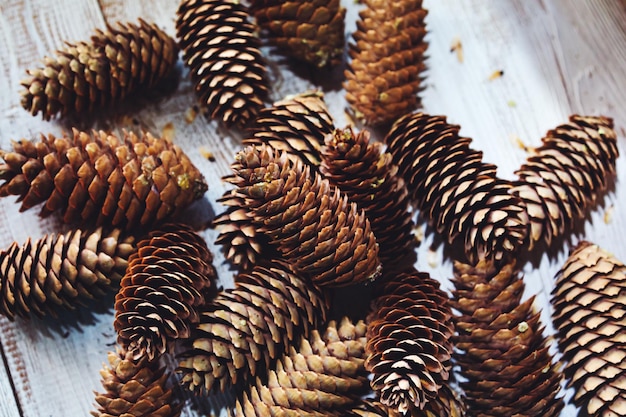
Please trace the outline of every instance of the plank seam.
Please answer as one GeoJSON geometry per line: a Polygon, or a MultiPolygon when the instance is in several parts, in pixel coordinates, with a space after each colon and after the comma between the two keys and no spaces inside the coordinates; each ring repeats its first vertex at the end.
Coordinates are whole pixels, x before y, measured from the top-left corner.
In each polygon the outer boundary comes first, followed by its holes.
{"type": "Polygon", "coordinates": [[[6,373],[9,377],[9,383],[14,396],[19,415],[20,417],[24,417],[24,413],[20,402],[15,382],[11,373],[11,370],[9,366],[8,357],[5,351],[4,345],[0,342],[0,354],[6,373]]]}

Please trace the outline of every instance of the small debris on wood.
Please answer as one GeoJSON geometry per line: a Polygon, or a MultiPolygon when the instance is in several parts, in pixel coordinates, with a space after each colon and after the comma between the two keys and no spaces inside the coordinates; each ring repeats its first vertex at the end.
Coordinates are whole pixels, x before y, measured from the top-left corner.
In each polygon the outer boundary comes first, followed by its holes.
{"type": "Polygon", "coordinates": [[[609,224],[612,222],[614,210],[614,205],[612,204],[605,210],[603,218],[605,224],[609,224]]]}
{"type": "Polygon", "coordinates": [[[204,147],[201,147],[200,149],[200,153],[203,157],[211,162],[212,162],[216,161],[215,156],[211,151],[204,147]]]}
{"type": "Polygon", "coordinates": [[[461,63],[463,63],[464,59],[463,50],[462,44],[460,38],[456,37],[455,37],[452,42],[450,49],[450,52],[456,52],[457,60],[461,63]]]}
{"type": "Polygon", "coordinates": [[[491,81],[495,80],[503,76],[504,75],[504,71],[502,70],[496,70],[489,76],[488,80],[491,81]]]}
{"type": "Polygon", "coordinates": [[[162,137],[165,139],[172,141],[174,137],[175,130],[174,126],[172,122],[168,122],[163,128],[162,133],[162,137]]]}
{"type": "Polygon", "coordinates": [[[194,121],[199,112],[199,107],[197,106],[193,106],[188,109],[185,113],[184,118],[187,123],[190,124],[194,121]]]}
{"type": "Polygon", "coordinates": [[[508,100],[507,103],[508,106],[512,108],[515,108],[517,105],[515,101],[513,100],[508,100]]]}
{"type": "Polygon", "coordinates": [[[429,249],[427,252],[427,257],[426,255],[428,265],[433,268],[436,268],[438,265],[438,258],[437,253],[434,249],[429,249]]]}
{"type": "Polygon", "coordinates": [[[518,136],[514,134],[512,135],[511,136],[511,140],[521,149],[528,153],[532,151],[532,147],[531,147],[524,143],[524,141],[518,136]]]}

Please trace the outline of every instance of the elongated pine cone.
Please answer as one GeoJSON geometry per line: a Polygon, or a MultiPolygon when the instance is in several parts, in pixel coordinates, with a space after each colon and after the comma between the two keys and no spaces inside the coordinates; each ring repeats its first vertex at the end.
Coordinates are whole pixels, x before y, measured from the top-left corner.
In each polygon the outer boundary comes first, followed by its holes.
{"type": "Polygon", "coordinates": [[[119,228],[105,233],[101,227],[91,232],[79,229],[71,230],[64,234],[51,234],[35,241],[28,240],[22,246],[15,242],[7,249],[0,252],[0,312],[12,320],[17,315],[28,318],[32,314],[41,317],[49,314],[54,316],[61,308],[72,309],[85,304],[87,300],[93,300],[119,288],[120,280],[125,273],[129,258],[136,250],[135,238],[124,235],[119,228]]]}
{"type": "Polygon", "coordinates": [[[17,195],[23,211],[43,202],[40,216],[46,216],[55,211],[61,211],[64,222],[76,224],[108,224],[128,229],[151,225],[178,214],[195,200],[203,196],[208,187],[203,176],[179,147],[164,138],[157,138],[148,133],[138,136],[133,133],[124,132],[123,138],[100,131],[89,133],[73,130],[72,136],[41,135],[39,143],[23,140],[13,143],[13,151],[0,151],[0,156],[4,161],[0,166],[0,196],[17,195]]]}
{"type": "Polygon", "coordinates": [[[316,330],[312,331],[309,340],[303,338],[299,349],[293,346],[277,363],[275,369],[269,371],[266,381],[257,378],[255,383],[240,395],[236,403],[234,417],[298,415],[310,416],[325,415],[334,415],[355,403],[363,393],[367,391],[369,383],[364,365],[366,340],[365,335],[366,327],[363,321],[354,323],[344,317],[340,324],[330,322],[324,336],[316,330]]]}
{"type": "Polygon", "coordinates": [[[357,29],[353,34],[354,43],[350,43],[349,55],[351,59],[345,72],[346,80],[343,85],[346,91],[346,98],[357,119],[363,120],[366,125],[375,126],[390,124],[398,118],[418,108],[421,102],[418,94],[423,88],[422,82],[425,65],[425,54],[428,44],[423,40],[426,34],[425,19],[427,12],[422,6],[422,0],[389,1],[385,0],[364,0],[365,8],[359,14],[360,18],[357,22],[357,29]]]}
{"type": "MultiPolygon", "coordinates": [[[[304,164],[309,164],[314,170],[319,166],[324,137],[332,132],[334,128],[333,121],[324,102],[322,92],[308,92],[276,102],[271,108],[261,110],[251,129],[253,133],[243,141],[244,146],[265,144],[277,150],[285,151],[292,157],[301,159],[304,164]]],[[[222,245],[227,259],[242,271],[249,271],[261,257],[273,257],[273,251],[266,236],[257,232],[256,228],[248,214],[243,197],[229,189],[218,201],[228,208],[212,221],[220,232],[215,243],[222,245]]]]}
{"type": "Polygon", "coordinates": [[[564,405],[562,397],[557,397],[562,376],[552,358],[540,321],[540,314],[532,309],[534,296],[520,304],[524,288],[524,284],[514,263],[496,267],[492,261],[481,261],[475,266],[454,262],[454,287],[452,305],[460,314],[454,318],[457,335],[454,341],[456,362],[465,381],[461,382],[470,414],[476,416],[508,417],[513,416],[558,416],[564,405]]]}
{"type": "MultiPolygon", "coordinates": [[[[437,397],[428,401],[425,405],[423,409],[413,409],[410,417],[464,417],[466,414],[466,406],[459,394],[458,394],[446,384],[441,387],[438,391],[437,397]]],[[[399,417],[402,415],[376,399],[370,398],[366,398],[356,403],[356,405],[347,412],[342,415],[346,417],[399,417]]]]}
{"type": "Polygon", "coordinates": [[[180,415],[183,404],[176,401],[172,391],[168,386],[168,378],[169,374],[164,366],[160,366],[158,361],[150,362],[145,359],[135,363],[127,352],[119,348],[117,352],[109,352],[108,357],[109,365],[101,369],[102,383],[105,393],[96,393],[95,399],[99,409],[90,413],[95,417],[176,417],[180,415]]]}
{"type": "Polygon", "coordinates": [[[549,247],[555,239],[573,231],[574,227],[585,219],[589,210],[608,189],[616,174],[616,160],[618,156],[617,140],[612,119],[605,117],[598,117],[573,115],[568,122],[548,131],[540,147],[536,148],[525,164],[516,173],[520,179],[515,184],[513,191],[526,205],[530,219],[530,250],[540,241],[549,247]]]}
{"type": "Polygon", "coordinates": [[[326,320],[327,302],[319,289],[293,272],[290,266],[283,262],[275,261],[269,266],[256,265],[249,274],[238,274],[235,279],[235,288],[224,290],[205,305],[198,323],[194,325],[188,348],[180,354],[179,371],[182,375],[181,383],[195,393],[210,392],[217,387],[223,391],[232,386],[245,382],[256,376],[264,377],[266,373],[290,346],[326,320]]]}
{"type": "Polygon", "coordinates": [[[557,332],[557,339],[565,362],[564,373],[568,381],[568,385],[576,390],[572,401],[581,409],[581,415],[605,417],[626,415],[626,360],[624,334],[626,326],[626,266],[605,250],[589,242],[581,241],[571,252],[563,267],[556,275],[556,284],[552,295],[553,319],[557,332]]]}
{"type": "Polygon", "coordinates": [[[126,349],[135,362],[145,357],[152,361],[159,357],[169,349],[174,341],[190,337],[191,326],[199,321],[199,310],[205,303],[215,289],[216,272],[212,264],[213,257],[204,240],[189,227],[182,224],[171,223],[164,225],[139,242],[137,253],[131,257],[127,271],[121,282],[121,287],[116,297],[114,327],[118,334],[118,343],[126,349]]]}
{"type": "Polygon", "coordinates": [[[320,68],[337,66],[342,62],[345,40],[345,19],[346,9],[341,7],[340,0],[314,0],[310,1],[292,0],[254,0],[251,9],[260,28],[267,30],[267,35],[271,43],[277,46],[280,50],[288,55],[320,68]]]}
{"type": "Polygon", "coordinates": [[[67,43],[65,48],[56,52],[56,58],[44,58],[44,67],[27,70],[29,77],[20,83],[26,89],[22,91],[22,106],[34,115],[41,112],[44,119],[48,120],[58,114],[62,116],[85,114],[120,101],[129,95],[149,89],[165,79],[172,71],[179,56],[176,41],[156,26],[140,19],[138,25],[133,23],[119,24],[117,28],[109,27],[107,31],[97,30],[89,42],[67,43]]]}
{"type": "Polygon", "coordinates": [[[378,246],[368,220],[363,211],[359,211],[355,203],[350,203],[346,196],[319,174],[311,171],[298,160],[289,159],[286,152],[275,151],[268,146],[254,147],[250,146],[236,154],[236,162],[231,166],[235,175],[227,180],[237,187],[237,193],[242,196],[258,231],[266,234],[285,259],[319,286],[338,287],[375,279],[380,274],[380,263],[378,259],[378,246]]]}
{"type": "Polygon", "coordinates": [[[320,166],[321,158],[321,151],[326,136],[332,133],[335,128],[333,120],[324,101],[323,93],[315,91],[304,93],[275,102],[272,107],[261,110],[254,123],[251,127],[252,134],[243,140],[243,146],[265,144],[279,151],[283,151],[309,165],[314,169],[320,166]]]}
{"type": "Polygon", "coordinates": [[[416,241],[413,235],[413,225],[409,196],[404,180],[398,174],[398,167],[393,163],[391,154],[384,152],[382,143],[376,142],[370,143],[370,132],[365,130],[355,134],[351,128],[338,129],[326,137],[326,143],[322,153],[323,161],[320,170],[325,178],[328,178],[331,184],[337,186],[359,209],[363,209],[370,220],[371,227],[379,246],[379,258],[385,271],[411,269],[415,261],[415,251],[416,241]]]}
{"type": "Polygon", "coordinates": [[[480,260],[491,259],[505,263],[511,258],[518,256],[520,250],[527,247],[529,223],[527,211],[523,201],[514,194],[512,183],[496,178],[496,166],[482,162],[482,152],[469,148],[471,139],[459,136],[459,126],[448,124],[444,116],[432,116],[422,113],[413,113],[397,120],[384,140],[407,184],[412,200],[426,220],[452,245],[460,244],[469,263],[474,264],[480,260]]]}
{"type": "Polygon", "coordinates": [[[182,0],[177,11],[176,29],[185,64],[189,67],[191,77],[201,104],[206,107],[210,117],[221,121],[228,126],[235,124],[244,125],[255,116],[262,107],[268,92],[268,79],[263,56],[260,50],[260,41],[255,33],[256,25],[250,21],[251,17],[246,6],[234,0],[182,0]]]}
{"type": "Polygon", "coordinates": [[[372,374],[372,388],[379,394],[381,402],[400,414],[413,413],[425,408],[426,403],[436,398],[439,390],[449,378],[452,347],[451,338],[453,333],[452,314],[447,294],[441,289],[438,282],[425,273],[414,271],[410,273],[402,273],[395,275],[383,284],[377,293],[381,294],[373,301],[373,310],[368,319],[367,368],[372,374]]]}

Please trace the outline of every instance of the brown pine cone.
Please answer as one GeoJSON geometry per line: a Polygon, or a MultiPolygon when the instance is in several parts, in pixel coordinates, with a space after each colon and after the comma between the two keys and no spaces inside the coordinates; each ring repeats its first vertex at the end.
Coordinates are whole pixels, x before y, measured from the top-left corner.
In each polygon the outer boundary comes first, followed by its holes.
{"type": "Polygon", "coordinates": [[[321,150],[326,136],[332,133],[335,128],[333,120],[324,101],[323,93],[315,91],[304,93],[275,102],[272,107],[261,110],[251,129],[253,135],[243,140],[244,146],[265,144],[277,150],[286,152],[291,156],[298,158],[305,164],[310,165],[314,169],[320,165],[321,159],[321,150]]]}
{"type": "Polygon", "coordinates": [[[366,130],[355,134],[350,127],[345,129],[336,129],[333,134],[326,137],[326,143],[322,153],[323,159],[320,171],[330,182],[348,196],[349,200],[356,203],[358,208],[363,210],[369,219],[374,234],[379,245],[379,258],[386,273],[392,270],[402,270],[411,269],[415,261],[416,240],[413,234],[413,223],[408,192],[403,179],[398,174],[398,168],[392,161],[392,155],[383,151],[383,143],[369,143],[370,133],[366,130]]]}
{"type": "Polygon", "coordinates": [[[482,162],[482,153],[469,147],[471,139],[458,136],[459,126],[448,124],[444,116],[432,116],[422,113],[414,113],[398,119],[384,139],[393,158],[406,182],[412,199],[424,217],[451,245],[460,245],[468,262],[472,264],[484,259],[492,259],[505,263],[511,258],[518,256],[520,250],[526,248],[528,238],[529,220],[524,202],[513,194],[512,183],[496,178],[496,166],[482,162]]]}
{"type": "Polygon", "coordinates": [[[123,237],[121,229],[114,229],[107,233],[100,228],[92,232],[76,229],[63,234],[50,234],[33,242],[29,239],[22,246],[15,242],[7,249],[0,253],[0,312],[12,320],[17,315],[27,318],[32,314],[41,317],[49,314],[53,316],[62,308],[72,309],[85,304],[89,300],[100,297],[119,288],[120,281],[126,270],[129,258],[136,250],[135,238],[129,236],[123,237]]]}
{"type": "Polygon", "coordinates": [[[612,119],[605,117],[591,117],[572,115],[569,122],[549,131],[542,140],[542,146],[536,148],[525,164],[516,173],[520,179],[515,184],[513,191],[527,206],[530,219],[530,250],[540,242],[550,247],[554,240],[573,230],[575,226],[585,219],[590,209],[610,186],[616,175],[616,160],[618,156],[617,141],[612,119]]]}
{"type": "Polygon", "coordinates": [[[121,287],[116,297],[114,327],[118,334],[118,343],[127,349],[133,360],[138,361],[145,357],[152,362],[169,349],[175,340],[184,339],[190,336],[190,327],[199,321],[199,308],[202,307],[215,289],[216,271],[212,264],[213,258],[204,240],[188,226],[173,223],[164,225],[139,242],[137,253],[131,257],[127,271],[121,282],[121,287]]]}
{"type": "Polygon", "coordinates": [[[426,34],[425,19],[427,12],[422,6],[422,0],[403,0],[399,1],[377,0],[364,0],[365,8],[359,14],[360,18],[357,22],[357,29],[353,34],[354,43],[350,44],[349,54],[351,59],[345,72],[345,82],[346,98],[356,118],[371,126],[385,125],[418,108],[421,102],[418,94],[423,88],[422,82],[425,65],[425,54],[428,44],[423,40],[426,34]]]}
{"type": "Polygon", "coordinates": [[[364,367],[366,339],[365,335],[366,327],[364,322],[353,323],[345,317],[338,326],[334,321],[329,323],[326,333],[321,335],[315,330],[311,332],[310,341],[303,338],[299,349],[291,346],[288,353],[277,362],[276,369],[269,371],[267,381],[257,378],[255,383],[239,396],[235,408],[235,417],[270,416],[288,415],[297,412],[307,415],[325,415],[334,414],[356,402],[370,384],[364,367]]]}
{"type": "Polygon", "coordinates": [[[264,59],[260,50],[260,41],[255,34],[256,25],[250,21],[251,16],[245,6],[234,0],[182,0],[177,11],[177,35],[185,64],[190,68],[190,75],[201,104],[206,107],[210,117],[221,121],[228,126],[235,124],[244,125],[257,114],[262,107],[268,92],[268,79],[264,59]]]}
{"type": "Polygon", "coordinates": [[[58,114],[62,116],[83,114],[93,112],[96,108],[108,107],[134,93],[144,91],[154,86],[164,79],[172,72],[178,57],[178,50],[175,40],[156,26],[140,19],[138,25],[132,23],[118,24],[117,28],[109,27],[106,32],[97,30],[89,42],[68,43],[65,48],[56,52],[56,58],[44,58],[44,67],[27,70],[29,77],[20,83],[26,88],[22,92],[22,106],[34,115],[41,112],[44,119],[48,120],[58,114]]]}
{"type": "Polygon", "coordinates": [[[38,143],[23,140],[13,143],[13,151],[0,151],[0,157],[5,161],[0,166],[0,196],[17,195],[23,211],[37,204],[45,202],[39,215],[46,216],[58,210],[64,215],[63,220],[68,223],[89,224],[107,224],[128,229],[151,225],[178,214],[195,200],[201,198],[208,187],[203,176],[178,146],[163,138],[156,138],[147,132],[139,136],[125,131],[122,138],[101,131],[89,133],[73,130],[72,136],[41,135],[38,143]]]}
{"type": "Polygon", "coordinates": [[[247,381],[256,376],[263,376],[288,347],[302,336],[308,336],[310,331],[325,321],[328,306],[320,290],[295,274],[289,265],[275,260],[268,268],[257,264],[249,274],[239,274],[235,279],[235,288],[221,291],[215,298],[206,304],[197,324],[193,327],[189,345],[180,355],[179,371],[182,375],[181,383],[195,393],[210,392],[219,385],[219,389],[223,391],[229,387],[247,381]]]}
{"type": "Polygon", "coordinates": [[[605,417],[626,415],[626,357],[624,347],[624,330],[626,326],[626,266],[612,255],[596,245],[582,240],[571,252],[563,267],[556,275],[556,283],[553,293],[553,319],[557,332],[557,340],[565,362],[564,373],[568,381],[568,385],[576,390],[572,401],[581,409],[581,415],[605,417]]]}
{"type": "Polygon", "coordinates": [[[90,413],[95,417],[176,417],[180,415],[183,404],[176,401],[171,389],[167,387],[167,380],[169,375],[164,366],[160,366],[158,362],[149,362],[144,358],[138,363],[134,363],[129,354],[122,349],[118,349],[117,353],[109,352],[108,356],[109,366],[105,366],[101,373],[105,393],[96,393],[95,399],[99,409],[90,413]]]}
{"type": "Polygon", "coordinates": [[[524,288],[524,284],[514,263],[497,268],[492,261],[480,261],[475,267],[455,261],[453,282],[456,288],[453,292],[452,307],[461,313],[454,318],[457,335],[454,341],[456,362],[465,381],[459,383],[465,392],[469,413],[475,416],[509,417],[514,416],[558,416],[564,404],[562,397],[557,397],[560,387],[561,375],[552,359],[540,321],[540,314],[532,310],[533,297],[520,304],[524,288]]]}
{"type": "Polygon", "coordinates": [[[215,241],[217,245],[222,245],[226,257],[236,268],[240,273],[249,271],[262,259],[274,259],[279,256],[275,248],[270,245],[269,238],[258,231],[245,204],[245,200],[243,196],[237,194],[235,190],[229,190],[217,201],[226,206],[226,210],[213,219],[212,224],[219,230],[219,234],[215,241]]]}
{"type": "Polygon", "coordinates": [[[237,154],[236,161],[232,166],[235,175],[227,180],[238,187],[236,193],[243,197],[257,230],[267,235],[285,259],[293,265],[295,269],[311,279],[316,285],[338,287],[375,279],[380,273],[380,263],[378,259],[378,247],[365,214],[357,209],[356,204],[348,201],[347,197],[320,175],[311,171],[298,160],[289,159],[287,153],[276,151],[266,146],[256,147],[249,146],[237,154]]]}
{"type": "Polygon", "coordinates": [[[401,273],[386,281],[377,292],[381,294],[373,301],[373,311],[368,318],[368,335],[366,368],[373,374],[372,387],[380,396],[380,401],[401,414],[414,413],[424,409],[427,403],[438,397],[438,391],[448,380],[451,366],[450,359],[452,351],[451,339],[453,332],[452,315],[447,294],[439,288],[439,284],[426,273],[414,271],[410,273],[401,273]]]}
{"type": "Polygon", "coordinates": [[[266,29],[269,40],[283,52],[288,55],[320,68],[338,66],[342,61],[345,39],[345,19],[346,9],[340,6],[340,0],[314,0],[310,1],[294,0],[254,0],[251,9],[260,28],[266,29]]]}
{"type": "MultiPolygon", "coordinates": [[[[322,93],[313,92],[300,94],[274,103],[273,107],[261,110],[252,128],[252,135],[242,141],[244,145],[260,145],[265,144],[277,150],[283,151],[316,169],[320,165],[321,149],[326,135],[332,133],[334,128],[333,121],[324,102],[322,93]]],[[[270,247],[267,237],[257,232],[246,209],[244,198],[232,190],[228,190],[218,201],[228,208],[212,221],[220,232],[215,243],[222,245],[227,259],[237,266],[240,271],[249,271],[260,257],[273,258],[275,250],[270,247]]]]}

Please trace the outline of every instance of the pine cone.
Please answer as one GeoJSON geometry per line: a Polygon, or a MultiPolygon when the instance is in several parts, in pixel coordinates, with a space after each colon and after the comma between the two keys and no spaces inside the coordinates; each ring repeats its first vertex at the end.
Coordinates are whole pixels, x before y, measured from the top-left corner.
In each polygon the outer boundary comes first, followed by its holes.
{"type": "Polygon", "coordinates": [[[542,144],[516,173],[519,177],[512,192],[527,205],[530,219],[530,250],[540,241],[549,247],[555,239],[573,230],[575,226],[585,219],[590,208],[595,205],[597,200],[609,187],[616,174],[616,160],[618,156],[617,141],[612,119],[604,117],[589,117],[572,115],[569,122],[549,131],[542,140],[542,144]]]}
{"type": "Polygon", "coordinates": [[[606,417],[626,415],[626,356],[624,352],[624,329],[626,325],[626,266],[612,255],[599,247],[583,240],[571,252],[563,267],[556,275],[556,285],[553,291],[552,303],[554,307],[553,317],[560,349],[566,362],[564,372],[570,387],[574,387],[575,391],[573,402],[582,409],[581,415],[606,417]]]}
{"type": "Polygon", "coordinates": [[[288,0],[253,0],[252,11],[260,28],[267,30],[270,41],[288,55],[320,68],[338,66],[342,61],[345,39],[345,19],[346,9],[340,6],[340,0],[314,0],[310,1],[288,0]]]}
{"type": "Polygon", "coordinates": [[[513,194],[512,183],[496,178],[496,166],[482,162],[482,153],[469,147],[471,139],[458,136],[459,126],[448,124],[444,116],[432,116],[421,113],[414,113],[399,119],[384,139],[393,158],[412,193],[411,198],[431,225],[452,245],[460,244],[469,263],[473,264],[483,259],[492,259],[505,263],[511,258],[518,256],[520,250],[527,245],[529,222],[525,206],[522,200],[513,194]]]}
{"type": "Polygon", "coordinates": [[[330,182],[348,196],[349,200],[356,203],[358,208],[364,210],[369,219],[374,234],[379,245],[379,258],[385,271],[411,269],[415,261],[415,251],[416,241],[413,235],[413,225],[408,193],[403,179],[397,175],[398,167],[393,163],[391,154],[384,152],[382,143],[369,143],[370,133],[366,130],[356,134],[349,128],[336,130],[326,138],[326,145],[323,149],[323,160],[320,171],[330,182]]]}
{"type": "Polygon", "coordinates": [[[65,222],[86,224],[95,223],[130,228],[141,226],[150,226],[168,217],[178,214],[207,190],[207,185],[203,176],[178,146],[165,139],[156,138],[149,133],[139,136],[125,131],[123,139],[101,131],[90,134],[74,130],[72,136],[41,136],[38,143],[23,140],[13,143],[13,152],[0,151],[0,157],[5,161],[0,166],[0,196],[17,195],[23,211],[37,204],[44,202],[40,215],[45,216],[58,210],[63,214],[65,222]]]}
{"type": "Polygon", "coordinates": [[[364,0],[365,8],[359,14],[360,18],[357,22],[357,30],[353,33],[354,43],[350,44],[349,53],[351,60],[345,73],[344,87],[346,91],[346,99],[358,119],[362,119],[365,124],[373,126],[389,124],[399,117],[417,109],[421,103],[418,94],[422,89],[422,74],[425,69],[425,54],[428,44],[423,40],[426,34],[425,19],[427,12],[422,6],[422,0],[405,0],[394,2],[383,0],[364,0]]]}
{"type": "Polygon", "coordinates": [[[56,58],[45,57],[43,68],[26,70],[30,77],[20,83],[26,88],[22,92],[22,106],[34,115],[41,112],[44,119],[48,120],[58,114],[62,116],[90,113],[96,109],[111,105],[134,93],[144,91],[154,86],[164,79],[172,72],[178,57],[178,49],[175,41],[154,24],[150,24],[140,19],[138,25],[132,23],[118,24],[117,28],[109,27],[107,33],[99,30],[91,37],[91,42],[68,43],[64,49],[56,51],[56,58]]]}
{"type": "Polygon", "coordinates": [[[131,257],[127,271],[121,282],[121,287],[116,297],[115,306],[116,312],[114,326],[118,334],[118,343],[127,349],[133,360],[138,361],[144,357],[151,361],[163,354],[175,340],[184,339],[190,336],[190,326],[199,321],[199,309],[211,295],[211,291],[215,289],[216,272],[212,264],[213,258],[204,240],[189,227],[181,224],[166,224],[138,243],[138,253],[131,257]]]}
{"type": "Polygon", "coordinates": [[[302,336],[306,336],[325,319],[328,306],[320,290],[295,274],[287,264],[275,260],[268,268],[257,264],[249,274],[239,274],[235,279],[235,288],[221,291],[216,298],[205,305],[199,321],[193,328],[190,346],[180,356],[179,371],[182,375],[182,384],[197,393],[210,392],[218,385],[223,392],[229,386],[248,381],[251,377],[263,376],[290,345],[302,336]]]}
{"type": "Polygon", "coordinates": [[[540,321],[540,314],[532,311],[533,296],[520,305],[524,284],[513,262],[498,269],[491,261],[481,261],[475,267],[455,261],[453,282],[456,289],[453,293],[452,307],[460,312],[455,324],[458,335],[454,341],[456,362],[465,381],[460,383],[465,392],[468,409],[472,415],[505,417],[516,416],[558,416],[564,404],[562,397],[556,398],[560,388],[561,375],[552,360],[540,321]]]}
{"type": "Polygon", "coordinates": [[[112,417],[116,416],[125,417],[176,417],[180,415],[183,403],[176,402],[171,389],[167,387],[168,374],[165,367],[160,366],[157,362],[149,362],[144,358],[138,363],[134,363],[127,352],[122,349],[118,349],[117,353],[109,352],[108,356],[109,366],[105,366],[101,373],[105,393],[96,393],[96,401],[98,405],[98,411],[90,413],[95,417],[112,417]]]}
{"type": "MultiPolygon", "coordinates": [[[[412,410],[411,417],[464,417],[466,414],[466,407],[462,399],[446,384],[441,387],[438,391],[437,397],[427,402],[423,410],[415,409],[412,410]]],[[[343,416],[348,417],[399,417],[403,414],[401,414],[385,405],[378,400],[368,398],[359,402],[343,416]]]]}
{"type": "Polygon", "coordinates": [[[451,337],[453,333],[452,312],[448,303],[448,296],[428,274],[414,271],[410,273],[401,273],[385,282],[379,290],[380,295],[374,301],[374,309],[369,318],[366,368],[373,374],[372,388],[380,394],[381,402],[401,414],[414,413],[425,408],[426,403],[438,397],[438,391],[448,380],[451,366],[450,357],[452,350],[451,337]]]}
{"type": "Polygon", "coordinates": [[[235,408],[235,417],[269,416],[290,415],[297,412],[307,416],[320,415],[328,415],[332,412],[336,412],[353,404],[367,388],[369,383],[364,365],[365,355],[365,323],[361,321],[355,324],[344,318],[338,326],[335,321],[330,323],[326,332],[322,337],[315,329],[310,335],[311,341],[302,338],[300,349],[290,347],[289,353],[278,361],[275,370],[269,370],[267,382],[257,378],[256,383],[240,395],[235,408]]]}
{"type": "MultiPolygon", "coordinates": [[[[275,149],[286,152],[292,157],[301,159],[304,164],[308,164],[315,170],[320,163],[320,154],[325,135],[332,133],[334,128],[332,119],[324,102],[322,93],[315,92],[302,94],[276,102],[271,108],[261,110],[252,129],[253,135],[243,141],[243,145],[260,145],[265,144],[275,149]]],[[[220,231],[215,243],[222,245],[227,258],[242,271],[249,271],[260,257],[271,258],[275,255],[266,236],[257,232],[248,214],[244,198],[232,190],[228,190],[218,201],[228,208],[212,221],[220,231]]]]}
{"type": "Polygon", "coordinates": [[[78,229],[62,234],[50,234],[33,242],[29,239],[21,247],[16,241],[6,250],[0,252],[0,312],[12,320],[17,315],[27,318],[33,313],[40,318],[48,314],[54,316],[62,308],[71,309],[118,289],[120,281],[125,272],[129,258],[136,250],[134,237],[123,237],[120,229],[114,229],[108,233],[104,233],[101,227],[91,232],[78,229]]]}
{"type": "Polygon", "coordinates": [[[292,263],[295,269],[309,277],[317,285],[338,287],[374,279],[379,275],[378,247],[366,216],[336,188],[331,185],[317,173],[313,173],[299,161],[289,159],[285,152],[277,152],[266,146],[258,148],[250,146],[237,154],[236,161],[232,166],[235,175],[228,180],[237,187],[237,194],[243,197],[257,230],[267,235],[285,259],[292,263]]]}
{"type": "Polygon", "coordinates": [[[324,144],[325,137],[334,131],[334,122],[323,99],[323,92],[307,92],[275,102],[272,107],[261,110],[252,128],[252,135],[242,141],[244,146],[265,144],[277,150],[286,152],[291,156],[298,158],[305,164],[311,165],[312,169],[317,169],[321,161],[321,149],[324,144]]]}
{"type": "Polygon", "coordinates": [[[259,48],[260,42],[255,33],[256,25],[249,21],[250,17],[249,12],[245,6],[234,0],[182,0],[178,8],[176,25],[177,33],[185,64],[189,67],[191,77],[201,104],[205,106],[211,118],[218,119],[228,126],[235,124],[244,125],[257,114],[262,107],[268,92],[268,82],[264,59],[259,48]]]}

